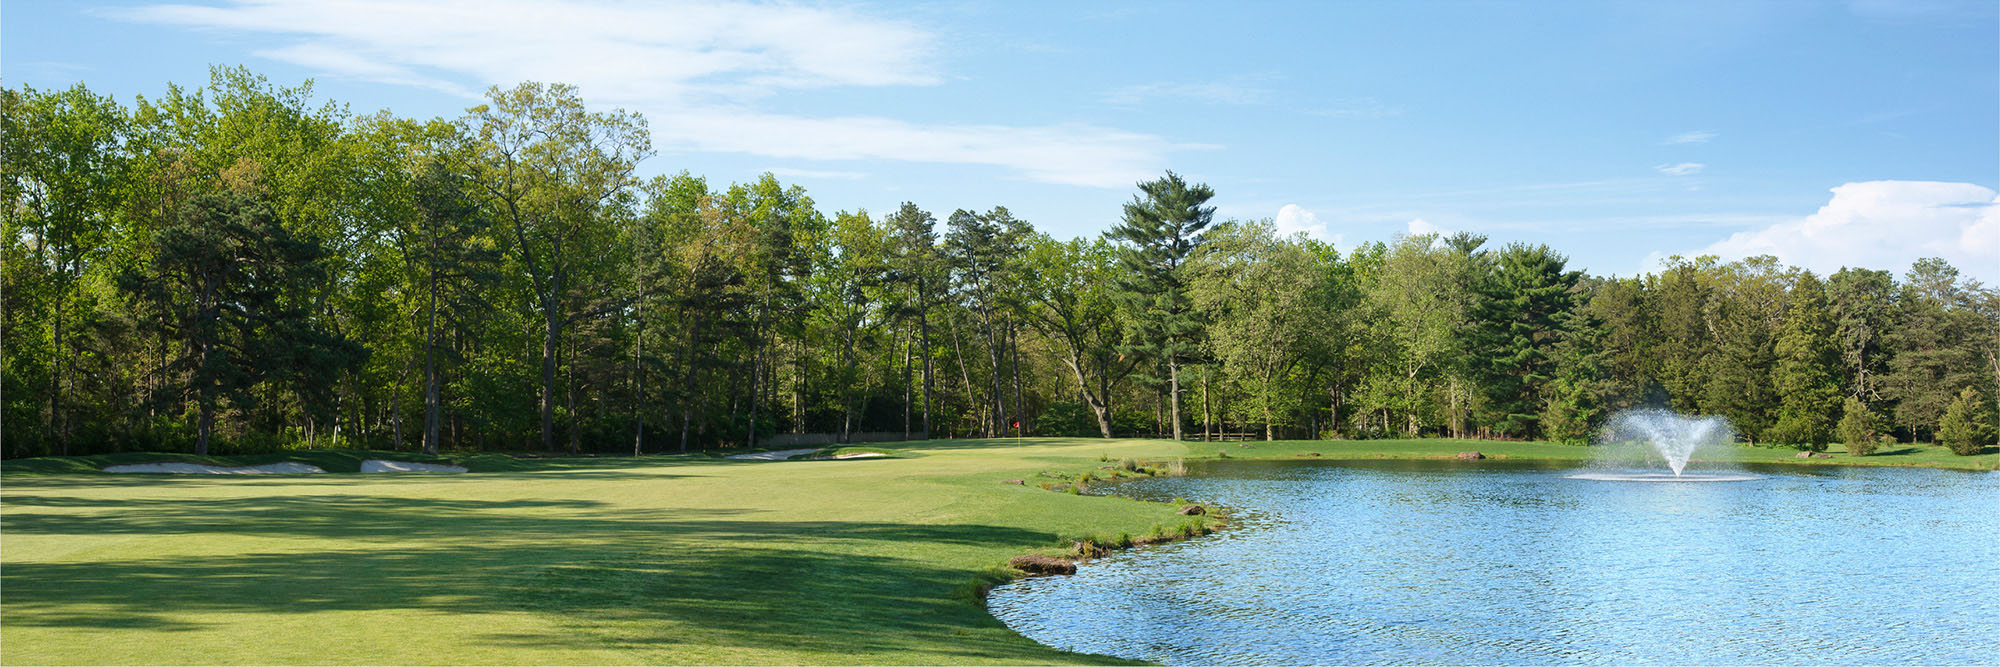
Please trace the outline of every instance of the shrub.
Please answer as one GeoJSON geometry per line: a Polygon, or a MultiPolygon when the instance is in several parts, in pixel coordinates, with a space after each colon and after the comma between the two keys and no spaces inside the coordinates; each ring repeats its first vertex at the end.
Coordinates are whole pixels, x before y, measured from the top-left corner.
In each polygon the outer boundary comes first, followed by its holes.
{"type": "MultiPolygon", "coordinates": [[[[1184,460],[1178,458],[1173,461],[1165,464],[1165,472],[1168,476],[1177,477],[1181,477],[1187,475],[1187,468],[1184,460]]],[[[1226,453],[1222,456],[1226,459],[1226,453]]]]}
{"type": "Polygon", "coordinates": [[[1835,428],[1839,439],[1845,444],[1849,454],[1856,456],[1867,456],[1876,451],[1877,441],[1876,426],[1878,419],[1865,403],[1850,396],[1845,402],[1842,417],[1835,428]]]}
{"type": "Polygon", "coordinates": [[[1118,463],[1119,469],[1130,472],[1137,471],[1139,466],[1135,459],[1127,457],[1122,459],[1118,463]]]}
{"type": "Polygon", "coordinates": [[[1950,404],[1941,420],[1938,432],[1940,440],[1955,454],[1962,456],[1977,455],[1993,439],[1990,425],[1991,417],[1986,400],[1975,388],[1967,387],[1950,404]]]}

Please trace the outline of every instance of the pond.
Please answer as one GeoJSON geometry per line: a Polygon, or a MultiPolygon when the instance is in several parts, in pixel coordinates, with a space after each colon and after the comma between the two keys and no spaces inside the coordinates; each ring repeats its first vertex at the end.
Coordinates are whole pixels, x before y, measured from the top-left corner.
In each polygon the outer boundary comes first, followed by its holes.
{"type": "Polygon", "coordinates": [[[1064,649],[1176,664],[2000,664],[2000,474],[1920,469],[1768,467],[1751,470],[1762,479],[1725,483],[1637,483],[1572,479],[1568,468],[1507,462],[1242,463],[1204,464],[1191,477],[1141,479],[1119,485],[1111,492],[1158,501],[1179,497],[1230,508],[1234,527],[1206,538],[1129,550],[1086,565],[1074,576],[1024,579],[992,591],[991,613],[1029,638],[1064,649]]]}

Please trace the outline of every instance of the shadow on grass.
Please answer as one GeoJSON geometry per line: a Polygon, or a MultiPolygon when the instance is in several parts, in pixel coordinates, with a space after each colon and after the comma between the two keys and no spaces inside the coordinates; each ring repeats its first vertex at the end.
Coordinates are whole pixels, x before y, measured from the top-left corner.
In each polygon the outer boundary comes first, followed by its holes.
{"type": "Polygon", "coordinates": [[[981,658],[1035,662],[1072,661],[1075,657],[1025,643],[957,592],[976,570],[941,566],[931,556],[952,545],[983,547],[1047,544],[1054,536],[1013,527],[828,521],[757,521],[753,512],[733,510],[618,510],[594,501],[554,499],[472,500],[345,495],[244,497],[206,500],[136,499],[102,500],[46,492],[9,495],[0,530],[9,535],[150,535],[169,540],[239,541],[247,550],[218,556],[122,554],[114,560],[7,563],[0,576],[8,625],[177,631],[221,629],[206,619],[228,612],[300,617],[330,611],[411,609],[472,615],[529,610],[559,621],[552,628],[527,634],[498,634],[471,622],[428,632],[483,633],[463,640],[539,647],[711,650],[703,647],[778,648],[877,662],[907,653],[924,662],[981,658]]]}

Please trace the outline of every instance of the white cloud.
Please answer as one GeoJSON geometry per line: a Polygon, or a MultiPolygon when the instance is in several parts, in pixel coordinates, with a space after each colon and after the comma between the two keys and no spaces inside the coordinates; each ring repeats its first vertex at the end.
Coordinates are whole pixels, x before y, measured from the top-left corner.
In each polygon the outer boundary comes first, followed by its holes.
{"type": "Polygon", "coordinates": [[[254,53],[334,76],[432,89],[470,98],[489,85],[509,86],[526,80],[571,82],[591,103],[623,106],[645,114],[660,148],[752,154],[772,158],[837,160],[874,159],[998,166],[1042,182],[1124,188],[1165,168],[1168,151],[1198,147],[1171,143],[1157,136],[1086,125],[927,125],[880,117],[816,117],[760,112],[753,103],[789,91],[835,87],[931,86],[946,80],[936,66],[941,39],[920,24],[871,16],[847,7],[733,1],[629,3],[600,0],[338,0],[306,3],[271,0],[224,0],[217,4],[157,4],[103,11],[108,16],[137,22],[274,37],[285,43],[254,53]]]}
{"type": "Polygon", "coordinates": [[[1414,236],[1428,234],[1444,235],[1450,233],[1444,229],[1421,218],[1417,218],[1409,221],[1406,226],[1408,236],[1414,236]]]}
{"type": "Polygon", "coordinates": [[[1906,269],[1914,260],[1925,257],[1943,257],[1966,274],[1988,282],[2000,282],[2000,198],[1993,189],[1969,183],[1906,181],[1872,181],[1845,184],[1831,189],[1832,199],[1812,215],[1733,235],[1686,256],[1713,255],[1730,260],[1764,254],[1773,255],[1788,264],[1804,267],[1824,275],[1845,266],[1899,271],[1906,269]]]}
{"type": "Polygon", "coordinates": [[[1719,135],[1716,131],[1689,131],[1665,139],[1661,143],[1666,145],[1707,143],[1719,135]]]}
{"type": "Polygon", "coordinates": [[[1343,241],[1344,235],[1330,233],[1328,225],[1317,217],[1315,213],[1295,204],[1287,204],[1280,208],[1273,220],[1275,231],[1280,237],[1287,237],[1301,233],[1312,239],[1337,245],[1343,241]]]}
{"type": "Polygon", "coordinates": [[[1698,174],[1705,168],[1705,164],[1688,162],[1673,164],[1665,164],[1654,166],[1655,170],[1664,175],[1677,176],[1685,176],[1698,174]]]}

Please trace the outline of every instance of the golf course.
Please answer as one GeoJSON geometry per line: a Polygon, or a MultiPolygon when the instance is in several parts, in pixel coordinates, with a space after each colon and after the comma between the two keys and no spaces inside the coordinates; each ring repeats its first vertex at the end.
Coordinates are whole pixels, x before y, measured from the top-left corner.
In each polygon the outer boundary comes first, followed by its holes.
{"type": "MultiPolygon", "coordinates": [[[[1019,636],[989,615],[977,597],[982,586],[1019,574],[1005,568],[1014,555],[1067,552],[1076,539],[1115,544],[1225,519],[1181,516],[1174,505],[1050,491],[1082,474],[1120,474],[1124,458],[1145,465],[1213,457],[1306,459],[1445,458],[1474,449],[1493,459],[1584,459],[1590,448],[1535,443],[1423,440],[1184,443],[1157,440],[1005,439],[900,443],[885,457],[841,460],[751,461],[705,454],[633,457],[519,458],[494,453],[440,458],[385,452],[310,451],[236,458],[157,453],[12,460],[0,470],[1,660],[8,664],[841,664],[1107,663],[1115,659],[1056,651],[1019,636]],[[297,475],[122,475],[97,472],[105,464],[190,460],[235,465],[280,461],[308,462],[329,472],[297,475]],[[376,457],[455,462],[471,469],[467,474],[357,474],[360,460],[376,457]]],[[[1992,469],[2000,455],[1954,456],[1938,447],[1914,444],[1855,459],[1839,453],[1801,465],[1907,465],[1992,469]]],[[[1738,447],[1730,453],[1745,462],[1791,462],[1792,450],[1738,447]]]]}

